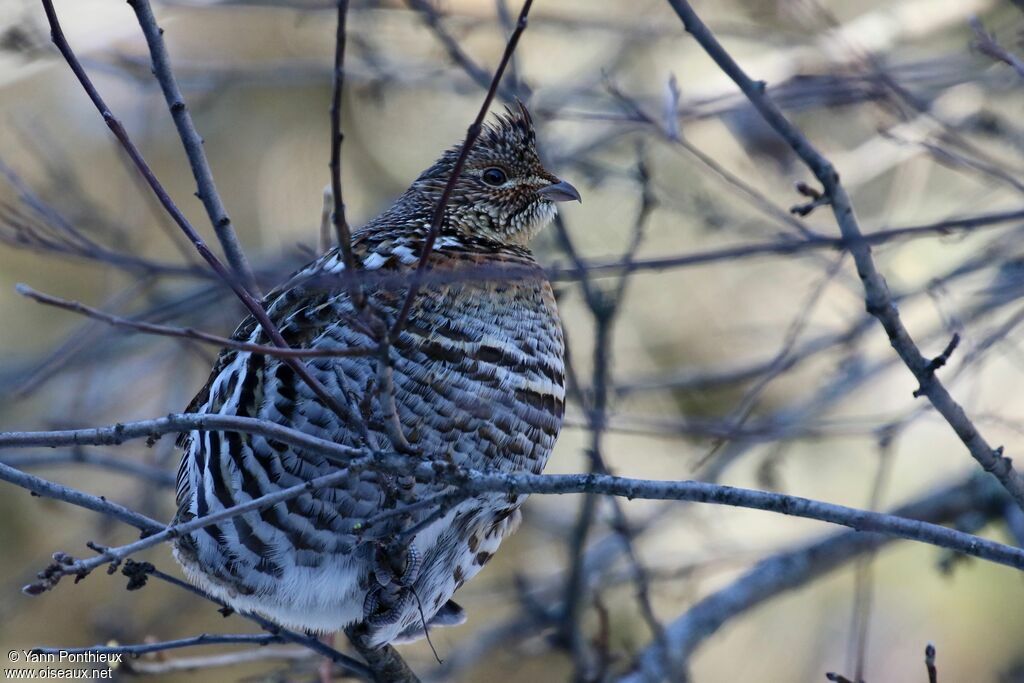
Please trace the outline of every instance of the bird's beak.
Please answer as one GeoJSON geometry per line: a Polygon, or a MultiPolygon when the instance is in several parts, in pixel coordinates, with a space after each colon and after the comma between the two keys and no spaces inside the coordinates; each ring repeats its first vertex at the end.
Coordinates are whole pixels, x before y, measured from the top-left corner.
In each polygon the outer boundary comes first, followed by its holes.
{"type": "Polygon", "coordinates": [[[538,190],[538,194],[549,200],[554,202],[569,201],[573,200],[582,202],[580,194],[574,186],[565,181],[560,181],[542,188],[538,190]]]}

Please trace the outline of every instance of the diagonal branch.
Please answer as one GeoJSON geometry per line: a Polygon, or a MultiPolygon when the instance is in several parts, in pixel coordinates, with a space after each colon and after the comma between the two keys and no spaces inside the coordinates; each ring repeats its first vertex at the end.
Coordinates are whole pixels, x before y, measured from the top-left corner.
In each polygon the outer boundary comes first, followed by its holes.
{"type": "MultiPolygon", "coordinates": [[[[97,90],[67,41],[60,24],[51,0],[41,0],[51,29],[51,38],[110,129],[125,150],[140,173],[145,179],[164,208],[215,273],[233,290],[274,344],[282,348],[290,347],[261,305],[213,253],[198,233],[171,198],[128,135],[120,120],[116,118],[97,90]]],[[[346,421],[350,411],[313,376],[302,362],[294,358],[284,358],[283,362],[289,366],[333,412],[346,421]]]]}
{"type": "MultiPolygon", "coordinates": [[[[331,660],[353,676],[367,680],[371,679],[371,672],[361,663],[329,646],[313,635],[299,633],[282,627],[257,614],[241,612],[239,616],[255,623],[268,633],[282,637],[286,641],[300,645],[313,652],[331,660]]],[[[231,609],[225,602],[180,579],[165,573],[144,562],[143,570],[146,575],[182,589],[220,606],[223,610],[231,609]]]]}
{"type": "Polygon", "coordinates": [[[0,461],[0,479],[30,491],[33,495],[62,501],[103,514],[135,527],[145,534],[157,533],[165,527],[157,521],[121,505],[24,472],[0,461]]]}
{"type": "Polygon", "coordinates": [[[437,238],[441,231],[444,220],[444,215],[452,193],[474,143],[481,133],[484,120],[497,92],[500,81],[521,37],[527,26],[528,15],[534,0],[525,0],[517,21],[516,27],[509,38],[502,57],[476,118],[469,128],[449,178],[434,211],[418,263],[415,276],[412,281],[401,309],[390,330],[390,336],[395,339],[403,328],[419,289],[421,278],[428,265],[437,238]]]}
{"type": "Polygon", "coordinates": [[[153,73],[159,83],[188,158],[198,188],[197,195],[202,202],[227,259],[236,277],[248,292],[258,298],[260,292],[250,265],[239,243],[230,218],[217,190],[209,163],[204,150],[203,140],[195,128],[187,105],[177,83],[170,64],[170,58],[163,37],[163,29],[159,27],[148,0],[128,0],[135,13],[148,45],[153,65],[153,73]]]}
{"type": "Polygon", "coordinates": [[[217,335],[194,329],[170,326],[126,318],[108,313],[76,301],[68,300],[39,292],[26,285],[20,283],[15,286],[18,293],[40,303],[77,313],[112,326],[153,335],[187,339],[213,345],[222,348],[229,348],[283,358],[362,356],[376,354],[376,348],[347,348],[329,349],[283,348],[246,342],[217,335]]]}
{"type": "Polygon", "coordinates": [[[875,265],[869,244],[862,233],[850,199],[833,166],[781,112],[765,93],[765,83],[753,81],[732,58],[694,11],[687,0],[668,0],[686,29],[714,61],[736,84],[769,125],[781,136],[814,174],[822,186],[844,239],[854,259],[863,287],[867,311],[879,321],[895,351],[920,384],[918,394],[926,397],[952,428],[981,467],[995,476],[1019,506],[1024,507],[1024,479],[1012,466],[1010,459],[1002,455],[1002,448],[992,448],[938,378],[931,361],[924,357],[901,319],[884,279],[875,265]]]}
{"type": "MultiPolygon", "coordinates": [[[[443,18],[441,14],[432,4],[429,0],[406,0],[406,4],[421,15],[423,22],[429,27],[443,47],[451,60],[458,66],[480,87],[486,90],[490,88],[491,82],[490,76],[487,71],[475,62],[443,24],[443,18]]],[[[500,94],[507,99],[514,97],[514,89],[506,87],[499,87],[500,94]]]]}

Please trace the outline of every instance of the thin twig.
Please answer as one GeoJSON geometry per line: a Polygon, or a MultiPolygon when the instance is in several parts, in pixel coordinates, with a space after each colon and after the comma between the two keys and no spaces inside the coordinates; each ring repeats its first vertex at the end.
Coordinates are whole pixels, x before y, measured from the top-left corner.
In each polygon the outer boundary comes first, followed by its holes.
{"type": "Polygon", "coordinates": [[[434,210],[416,269],[416,276],[411,283],[400,311],[391,328],[390,335],[392,339],[397,338],[410,312],[419,288],[419,279],[428,267],[431,254],[444,222],[444,214],[453,191],[474,143],[481,133],[484,120],[495,96],[502,76],[521,37],[527,26],[528,15],[534,0],[524,0],[515,28],[508,40],[502,57],[483,102],[474,121],[467,130],[466,136],[447,182],[434,210]]]}
{"type": "Polygon", "coordinates": [[[198,187],[197,195],[202,202],[227,259],[237,278],[248,292],[258,299],[261,295],[250,265],[239,243],[230,218],[217,190],[201,137],[196,129],[184,97],[179,88],[170,63],[170,57],[163,38],[163,29],[159,27],[148,0],[128,0],[129,4],[135,12],[149,49],[153,65],[153,73],[159,84],[189,160],[192,171],[198,187]]]}
{"type": "Polygon", "coordinates": [[[140,529],[145,534],[157,533],[165,526],[157,521],[121,505],[24,472],[0,461],[0,480],[6,481],[31,492],[34,495],[64,501],[83,508],[95,511],[140,529]]]}
{"type": "MultiPolygon", "coordinates": [[[[285,348],[289,346],[260,304],[213,253],[171,198],[128,135],[120,120],[115,117],[91,81],[66,39],[51,0],[42,0],[51,30],[51,38],[110,129],[123,147],[164,207],[214,272],[231,288],[257,321],[275,346],[285,348]]],[[[313,376],[302,362],[292,358],[283,358],[284,362],[299,376],[324,403],[343,419],[347,419],[350,411],[313,376]]]]}
{"type": "Polygon", "coordinates": [[[330,109],[331,131],[331,154],[330,159],[331,185],[333,200],[333,222],[336,239],[343,256],[343,261],[346,271],[355,272],[356,264],[352,251],[350,229],[347,221],[341,183],[341,148],[344,137],[341,125],[341,110],[344,81],[344,63],[346,40],[347,17],[349,4],[348,0],[338,0],[335,55],[334,59],[332,100],[330,109]]]}
{"type": "MultiPolygon", "coordinates": [[[[299,633],[282,627],[257,614],[239,612],[238,615],[259,625],[264,631],[281,637],[288,641],[302,646],[321,656],[326,657],[342,667],[344,671],[365,680],[371,680],[371,672],[365,665],[325,644],[318,638],[312,635],[299,633]]],[[[223,601],[180,579],[162,572],[151,565],[146,565],[146,575],[182,589],[219,606],[224,610],[231,609],[223,601]]]]}
{"type": "Polygon", "coordinates": [[[172,674],[182,672],[207,671],[211,669],[244,665],[256,662],[277,661],[303,661],[312,659],[316,654],[305,648],[262,646],[257,649],[253,649],[220,654],[172,658],[163,658],[152,660],[129,660],[121,663],[121,669],[133,674],[150,676],[172,674]]]}
{"type": "MultiPolygon", "coordinates": [[[[666,635],[673,652],[682,660],[688,660],[701,644],[711,637],[726,623],[782,593],[795,589],[847,564],[850,560],[878,550],[892,541],[891,537],[853,532],[840,532],[820,540],[772,555],[762,560],[734,582],[703,598],[666,628],[666,635]]],[[[968,512],[979,512],[995,515],[1005,505],[1006,497],[987,480],[975,476],[955,485],[937,489],[916,501],[893,510],[891,514],[900,518],[911,518],[938,523],[949,522],[968,512]]],[[[650,644],[637,657],[637,670],[621,678],[619,683],[645,683],[664,679],[667,675],[655,644],[650,644]]]]}
{"type": "Polygon", "coordinates": [[[223,521],[229,520],[251,511],[257,511],[343,481],[352,474],[347,469],[339,469],[329,474],[265,495],[177,525],[170,525],[133,543],[113,548],[104,548],[94,557],[78,561],[64,554],[54,558],[56,562],[39,574],[39,581],[25,586],[22,591],[29,595],[38,595],[55,587],[62,576],[75,576],[76,580],[83,578],[99,567],[108,564],[115,567],[134,554],[169,540],[223,521]]]}
{"type": "Polygon", "coordinates": [[[285,642],[284,637],[268,634],[204,634],[175,640],[129,645],[99,645],[75,648],[67,647],[59,648],[43,647],[33,648],[31,652],[44,655],[65,653],[70,654],[89,654],[104,655],[119,654],[134,657],[152,653],[198,646],[227,644],[260,645],[275,644],[285,642]]]}
{"type": "Polygon", "coordinates": [[[864,239],[851,202],[833,166],[781,112],[765,95],[765,83],[753,81],[726,51],[694,11],[687,0],[668,0],[687,30],[715,62],[736,84],[769,125],[784,139],[815,175],[827,196],[842,235],[848,244],[864,288],[864,296],[868,312],[879,321],[898,355],[920,384],[920,391],[943,417],[984,470],[994,475],[1007,490],[1018,505],[1024,508],[1024,478],[1013,468],[1010,460],[987,442],[937,377],[904,325],[885,282],[875,265],[868,242],[864,239]]]}
{"type": "Polygon", "coordinates": [[[220,347],[284,358],[369,356],[377,351],[371,348],[329,348],[319,349],[285,348],[251,343],[223,337],[191,328],[175,327],[126,318],[108,313],[73,300],[64,299],[39,292],[24,284],[16,284],[16,292],[41,303],[77,313],[112,326],[147,334],[188,339],[220,347]]]}

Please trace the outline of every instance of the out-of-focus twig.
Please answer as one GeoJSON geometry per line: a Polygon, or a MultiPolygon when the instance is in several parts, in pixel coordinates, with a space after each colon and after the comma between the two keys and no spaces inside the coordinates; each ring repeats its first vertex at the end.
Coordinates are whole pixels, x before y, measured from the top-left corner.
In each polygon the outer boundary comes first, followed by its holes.
{"type": "Polygon", "coordinates": [[[929,643],[925,649],[925,664],[929,683],[938,683],[938,673],[936,663],[936,649],[933,644],[929,643]]]}
{"type": "Polygon", "coordinates": [[[843,237],[847,240],[862,283],[868,312],[874,316],[885,330],[892,346],[919,383],[919,393],[927,398],[952,428],[981,467],[995,476],[1020,506],[1024,507],[1024,479],[1013,467],[1010,459],[1002,455],[1002,448],[991,447],[937,377],[931,361],[925,358],[904,325],[883,278],[875,266],[870,247],[864,239],[850,199],[839,180],[839,175],[828,160],[817,151],[800,131],[794,127],[765,95],[763,82],[754,82],[725,50],[685,0],[668,0],[687,30],[715,62],[739,87],[762,116],[787,142],[815,175],[829,201],[843,237]]]}
{"type": "Polygon", "coordinates": [[[130,659],[121,663],[121,669],[133,674],[149,676],[172,674],[182,672],[206,671],[223,667],[242,666],[256,662],[277,661],[302,661],[311,660],[315,653],[307,649],[291,647],[262,646],[258,648],[236,652],[175,658],[145,659],[130,659]]]}
{"type": "Polygon", "coordinates": [[[223,348],[227,348],[284,358],[365,356],[374,354],[377,350],[370,348],[306,349],[298,348],[284,348],[251,343],[223,337],[191,328],[183,328],[130,319],[108,313],[75,301],[64,299],[39,292],[23,284],[18,284],[15,289],[22,295],[41,303],[77,313],[112,326],[148,334],[193,340],[223,348]]]}
{"type": "MultiPolygon", "coordinates": [[[[695,651],[722,626],[738,616],[785,592],[799,587],[889,543],[891,539],[874,534],[842,532],[819,541],[765,558],[734,582],[702,599],[666,628],[667,641],[681,659],[688,660],[695,651]]],[[[1007,500],[993,485],[975,475],[960,483],[933,491],[916,501],[893,510],[891,515],[940,523],[955,519],[964,513],[979,511],[994,515],[1001,509],[1000,499],[1007,500]]],[[[653,645],[643,650],[637,660],[637,670],[621,679],[620,683],[646,683],[664,678],[666,674],[657,651],[653,645]]]]}
{"type": "Polygon", "coordinates": [[[196,646],[229,644],[260,645],[275,644],[285,642],[282,637],[269,634],[204,634],[193,637],[167,641],[129,645],[98,645],[87,647],[50,648],[46,647],[33,648],[31,652],[43,655],[59,655],[63,653],[70,655],[102,655],[119,654],[135,657],[147,654],[196,646]]]}
{"type": "Polygon", "coordinates": [[[1024,79],[1024,60],[999,45],[994,35],[987,31],[977,16],[971,18],[969,22],[975,36],[972,46],[986,56],[1010,66],[1020,77],[1024,79]]]}

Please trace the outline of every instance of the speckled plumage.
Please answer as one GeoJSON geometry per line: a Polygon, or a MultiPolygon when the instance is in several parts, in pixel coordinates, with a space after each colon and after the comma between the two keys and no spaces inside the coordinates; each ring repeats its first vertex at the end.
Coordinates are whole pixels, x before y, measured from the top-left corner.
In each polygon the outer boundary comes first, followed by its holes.
{"type": "MultiPolygon", "coordinates": [[[[431,273],[445,276],[426,280],[389,355],[394,407],[390,409],[378,360],[372,356],[307,358],[307,367],[350,413],[342,420],[277,358],[228,349],[221,352],[206,388],[193,400],[190,411],[264,418],[343,445],[395,452],[394,418],[397,414],[404,439],[415,453],[475,468],[540,473],[549,457],[561,425],[564,404],[563,341],[552,290],[525,244],[556,213],[552,200],[567,199],[576,192],[541,167],[529,115],[521,105],[485,128],[456,184],[430,263],[431,273]],[[515,280],[479,276],[509,265],[519,271],[515,280]],[[508,178],[502,185],[491,184],[495,167],[508,178]]],[[[438,624],[458,622],[461,610],[449,600],[457,588],[474,576],[518,524],[523,497],[492,494],[468,499],[415,535],[401,557],[386,557],[387,541],[432,513],[424,507],[365,526],[366,519],[444,490],[444,485],[410,481],[364,469],[336,487],[315,491],[262,511],[248,513],[177,539],[174,552],[190,579],[239,610],[258,612],[285,626],[324,632],[363,622],[371,646],[422,635],[423,619],[438,624]]],[[[185,436],[178,488],[179,521],[208,514],[338,469],[323,457],[257,435],[195,431],[185,436]]],[[[368,307],[390,325],[405,299],[404,277],[415,270],[432,213],[453,167],[459,148],[452,148],[419,177],[392,207],[353,235],[353,250],[363,270],[390,276],[366,287],[368,307]]],[[[268,313],[292,347],[359,348],[375,345],[366,324],[360,323],[347,286],[328,278],[344,271],[336,248],[305,267],[264,299],[268,313]]],[[[233,338],[267,344],[266,335],[251,318],[241,323],[233,338]]]]}

